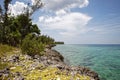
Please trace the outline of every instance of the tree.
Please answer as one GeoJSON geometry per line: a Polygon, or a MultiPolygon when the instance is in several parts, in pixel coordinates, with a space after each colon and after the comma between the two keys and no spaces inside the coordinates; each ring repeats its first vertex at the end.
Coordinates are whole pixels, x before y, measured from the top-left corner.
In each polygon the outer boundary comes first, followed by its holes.
{"type": "Polygon", "coordinates": [[[42,7],[44,6],[44,5],[41,0],[34,0],[34,3],[31,7],[32,11],[30,12],[30,16],[31,15],[42,7]]]}
{"type": "Polygon", "coordinates": [[[2,35],[3,32],[2,29],[3,31],[3,25],[2,27],[3,21],[3,17],[2,19],[3,15],[2,17],[3,13],[3,11],[1,5],[0,6],[0,42],[2,42],[3,33],[2,35]]]}
{"type": "Polygon", "coordinates": [[[11,1],[12,0],[4,0],[4,8],[3,10],[1,6],[0,9],[0,41],[3,43],[7,43],[8,33],[9,35],[8,31],[9,33],[9,24],[10,26],[9,22],[12,20],[9,21],[8,14],[7,15],[8,10],[8,6],[11,1]]]}
{"type": "Polygon", "coordinates": [[[8,16],[8,9],[9,11],[8,7],[9,3],[13,0],[4,0],[4,5],[3,8],[4,6],[3,10],[1,6],[0,7],[0,42],[3,43],[15,46],[18,44],[21,44],[22,40],[26,37],[24,36],[28,35],[29,33],[33,33],[40,34],[40,30],[39,30],[38,26],[32,23],[32,19],[30,17],[35,11],[42,7],[42,3],[41,0],[35,0],[35,4],[30,6],[28,3],[28,8],[26,8],[24,12],[26,12],[15,17],[14,16],[12,17],[13,16],[8,16]],[[32,9],[30,13],[29,8],[29,7],[32,9]]]}
{"type": "Polygon", "coordinates": [[[2,22],[2,18],[3,12],[1,5],[0,6],[0,24],[2,22]]]}
{"type": "Polygon", "coordinates": [[[8,16],[7,11],[8,13],[8,7],[9,3],[13,0],[4,0],[4,5],[5,13],[4,17],[5,15],[4,22],[7,23],[8,16]]]}
{"type": "Polygon", "coordinates": [[[39,41],[40,42],[41,42],[46,45],[49,45],[54,44],[54,39],[46,35],[41,35],[41,37],[40,35],[38,39],[39,41]]]}
{"type": "Polygon", "coordinates": [[[24,14],[20,14],[22,15],[19,15],[15,18],[13,22],[14,24],[14,25],[20,33],[21,35],[21,40],[25,38],[25,36],[29,34],[29,33],[33,33],[40,34],[40,31],[37,25],[36,24],[32,24],[32,20],[26,15],[24,14]]]}

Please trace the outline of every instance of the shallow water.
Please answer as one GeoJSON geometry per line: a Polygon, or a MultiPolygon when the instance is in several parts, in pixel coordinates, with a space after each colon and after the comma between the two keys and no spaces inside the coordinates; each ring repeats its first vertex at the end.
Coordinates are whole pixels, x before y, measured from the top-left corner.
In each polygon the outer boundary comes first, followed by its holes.
{"type": "Polygon", "coordinates": [[[69,60],[69,64],[72,65],[78,65],[85,66],[90,68],[98,73],[101,79],[102,80],[120,80],[120,45],[80,45],[76,44],[78,45],[58,45],[55,47],[53,48],[55,49],[61,53],[65,58],[65,60],[66,58],[68,62],[69,60]]]}

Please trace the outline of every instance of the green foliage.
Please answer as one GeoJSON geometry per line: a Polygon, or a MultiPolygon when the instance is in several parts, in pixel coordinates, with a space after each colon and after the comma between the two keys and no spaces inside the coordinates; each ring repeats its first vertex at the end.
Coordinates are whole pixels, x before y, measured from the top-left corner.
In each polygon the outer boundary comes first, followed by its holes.
{"type": "Polygon", "coordinates": [[[30,32],[34,32],[35,33],[40,34],[40,31],[37,25],[35,24],[34,23],[30,29],[30,32]]]}
{"type": "Polygon", "coordinates": [[[22,51],[22,53],[27,54],[33,56],[37,54],[40,55],[44,55],[41,53],[44,49],[44,45],[42,43],[38,42],[37,38],[36,40],[36,35],[32,34],[30,34],[26,36],[22,43],[21,49],[22,51]]]}
{"type": "Polygon", "coordinates": [[[31,6],[33,10],[30,14],[28,9],[24,9],[27,11],[25,11],[26,13],[21,14],[15,17],[8,16],[8,6],[11,1],[12,0],[4,0],[4,8],[3,10],[1,6],[0,7],[0,43],[7,44],[13,46],[17,46],[21,45],[22,52],[25,54],[29,54],[29,55],[33,56],[37,54],[42,55],[41,53],[44,49],[45,44],[46,45],[49,45],[54,43],[54,39],[51,38],[51,37],[44,35],[40,36],[40,32],[40,31],[37,25],[32,23],[32,18],[31,20],[30,16],[43,5],[40,0],[36,0],[36,4],[32,6],[31,6]],[[38,35],[39,35],[39,36],[35,36],[38,35]]]}
{"type": "Polygon", "coordinates": [[[16,45],[21,44],[21,42],[25,37],[27,35],[30,33],[33,33],[40,34],[40,31],[37,25],[35,24],[33,25],[31,20],[27,15],[23,14],[20,15],[16,17],[12,17],[8,18],[9,25],[6,25],[3,23],[4,24],[0,23],[1,28],[0,26],[0,42],[8,44],[14,46],[18,46],[16,45]]]}
{"type": "Polygon", "coordinates": [[[49,45],[54,44],[54,39],[48,36],[44,35],[41,35],[40,37],[40,30],[37,25],[32,23],[32,19],[30,17],[34,12],[43,6],[43,3],[42,5],[41,0],[36,0],[35,4],[33,5],[28,4],[29,8],[30,6],[32,10],[31,11],[33,12],[30,12],[28,8],[25,8],[22,14],[15,16],[10,16],[10,13],[8,13],[9,8],[8,7],[9,3],[13,0],[4,0],[4,3],[3,8],[4,6],[3,10],[0,4],[0,43],[5,44],[7,44],[11,46],[19,47],[19,45],[23,45],[21,46],[22,48],[22,52],[26,54],[32,55],[39,54],[41,55],[40,52],[43,51],[45,45],[49,45]]]}
{"type": "Polygon", "coordinates": [[[55,42],[55,44],[64,44],[64,42],[55,42]]]}
{"type": "Polygon", "coordinates": [[[44,35],[41,36],[36,34],[28,34],[22,42],[22,47],[21,45],[22,53],[27,54],[33,56],[37,54],[39,55],[43,55],[41,52],[44,50],[45,46],[45,45],[49,45],[54,44],[54,39],[51,38],[51,37],[44,35]]]}
{"type": "Polygon", "coordinates": [[[41,42],[46,45],[54,44],[54,39],[46,35],[41,35],[38,40],[40,42],[41,42]]]}
{"type": "MultiPolygon", "coordinates": [[[[8,9],[8,7],[9,3],[13,0],[4,0],[4,3],[3,8],[4,6],[3,10],[0,4],[0,43],[8,44],[12,46],[16,46],[20,45],[22,41],[25,37],[27,35],[30,33],[33,33],[40,34],[40,31],[37,25],[32,23],[32,18],[31,20],[30,15],[31,13],[29,13],[28,9],[24,9],[26,10],[22,12],[26,12],[24,13],[19,15],[15,17],[14,15],[14,17],[10,16],[7,16],[11,13],[8,14],[9,7],[8,9]]],[[[39,2],[34,5],[34,9],[32,13],[32,15],[37,9],[41,8],[41,5],[43,4],[37,4],[42,2],[39,0],[36,1],[39,2]]]]}

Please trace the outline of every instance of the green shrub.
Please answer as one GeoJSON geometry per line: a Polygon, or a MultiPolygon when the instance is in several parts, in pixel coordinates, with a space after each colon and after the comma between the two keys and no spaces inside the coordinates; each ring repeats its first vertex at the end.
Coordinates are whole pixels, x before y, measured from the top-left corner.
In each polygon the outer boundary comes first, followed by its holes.
{"type": "Polygon", "coordinates": [[[42,51],[44,50],[44,45],[42,43],[38,42],[37,38],[36,40],[36,35],[30,34],[26,36],[22,43],[21,49],[23,54],[27,54],[32,56],[37,55],[43,55],[42,51]]]}

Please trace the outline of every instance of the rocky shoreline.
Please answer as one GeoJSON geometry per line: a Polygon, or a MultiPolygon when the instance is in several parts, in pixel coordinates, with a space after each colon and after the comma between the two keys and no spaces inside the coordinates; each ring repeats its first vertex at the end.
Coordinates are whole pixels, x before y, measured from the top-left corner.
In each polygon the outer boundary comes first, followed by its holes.
{"type": "MultiPolygon", "coordinates": [[[[77,72],[78,73],[84,75],[90,76],[90,77],[94,79],[92,80],[100,80],[100,79],[97,73],[93,71],[88,68],[79,66],[71,66],[67,65],[64,61],[64,58],[58,51],[49,49],[45,52],[47,53],[50,53],[50,56],[49,54],[47,55],[51,57],[52,58],[50,62],[55,61],[57,61],[57,63],[55,63],[51,64],[62,70],[66,70],[71,73],[73,73],[74,76],[77,72]],[[55,57],[56,59],[54,59],[55,57]],[[56,58],[56,57],[57,57],[58,58],[56,58]]],[[[48,58],[48,59],[49,59],[50,58],[48,58]]]]}
{"type": "MultiPolygon", "coordinates": [[[[56,71],[55,74],[57,75],[61,74],[62,70],[64,72],[65,70],[65,75],[67,76],[72,75],[73,77],[78,74],[85,76],[87,76],[91,78],[88,80],[100,80],[97,73],[85,67],[77,66],[76,67],[67,65],[64,61],[64,57],[58,52],[55,50],[48,48],[46,48],[44,52],[44,55],[42,56],[36,55],[33,57],[32,57],[28,55],[19,54],[22,52],[18,51],[15,53],[18,53],[10,56],[3,57],[0,59],[1,63],[9,63],[9,66],[6,66],[6,68],[2,70],[0,70],[0,80],[34,80],[36,79],[32,79],[30,78],[31,76],[30,77],[31,73],[33,76],[32,72],[35,71],[34,74],[36,76],[38,74],[42,76],[38,71],[41,71],[48,67],[56,68],[60,71],[56,71]]],[[[72,79],[72,78],[69,80],[82,80],[80,79],[72,79]]],[[[41,77],[38,79],[37,80],[43,80],[45,79],[41,79],[41,77]]],[[[52,80],[56,80],[56,79],[52,79],[52,80]]],[[[47,76],[45,75],[44,75],[45,77],[47,76]]],[[[61,80],[59,79],[57,79],[57,80],[61,80]]],[[[69,79],[64,79],[67,80],[69,79]]]]}

